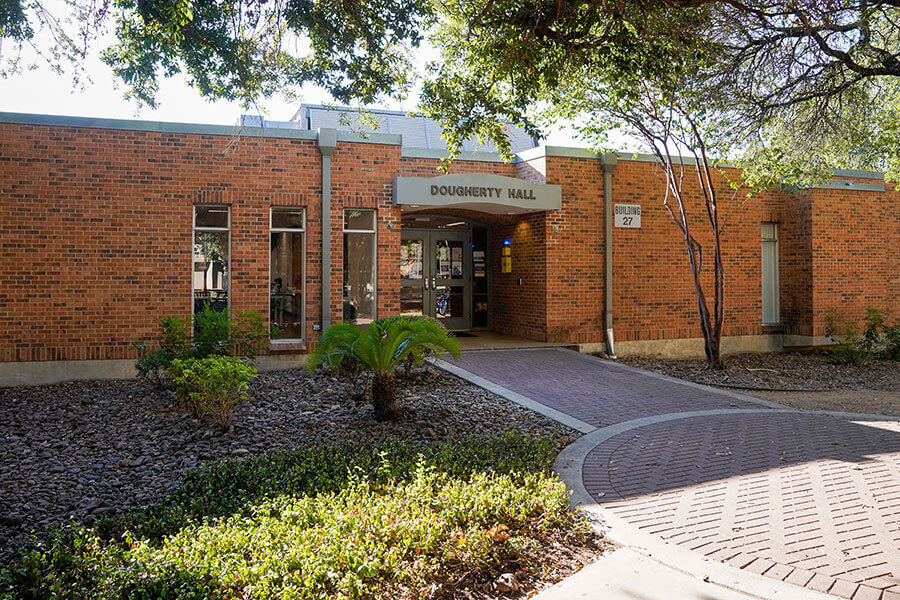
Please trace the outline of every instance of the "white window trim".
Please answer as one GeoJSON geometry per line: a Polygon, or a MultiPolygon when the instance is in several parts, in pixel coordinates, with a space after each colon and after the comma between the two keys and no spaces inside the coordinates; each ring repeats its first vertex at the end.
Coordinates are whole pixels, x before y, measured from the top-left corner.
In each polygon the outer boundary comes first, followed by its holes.
{"type": "Polygon", "coordinates": [[[190,253],[191,257],[191,284],[190,288],[191,298],[191,312],[192,318],[195,313],[194,284],[193,280],[194,258],[194,248],[196,241],[196,232],[219,232],[224,231],[228,233],[228,256],[227,265],[229,284],[227,299],[228,314],[231,315],[232,283],[233,285],[231,264],[232,258],[231,211],[231,205],[209,204],[195,204],[192,208],[192,230],[191,249],[190,253]],[[226,210],[227,218],[227,227],[196,226],[197,210],[203,208],[220,208],[226,210]]]}
{"type": "MultiPolygon", "coordinates": [[[[269,226],[270,232],[269,239],[271,245],[271,233],[303,233],[303,249],[301,281],[301,309],[302,313],[300,338],[286,338],[270,339],[270,344],[278,345],[283,344],[287,345],[305,341],[307,337],[307,241],[306,231],[307,213],[306,207],[296,206],[270,206],[269,215],[269,226]],[[302,227],[280,227],[276,228],[272,226],[272,218],[274,213],[281,210],[302,211],[302,227]]],[[[267,321],[271,327],[271,250],[268,254],[268,270],[267,283],[270,290],[269,303],[267,310],[267,321]]]]}
{"type": "MultiPolygon", "coordinates": [[[[372,270],[374,295],[373,300],[373,321],[378,319],[378,238],[377,234],[378,216],[378,212],[376,208],[349,207],[344,207],[342,215],[342,223],[343,233],[357,233],[372,234],[374,238],[373,246],[374,244],[373,266],[372,270]],[[346,222],[346,211],[371,211],[373,214],[372,222],[373,224],[372,229],[348,229],[343,227],[346,222]]],[[[342,291],[343,289],[343,268],[342,270],[342,291]]],[[[346,248],[342,248],[343,253],[346,248]]]]}

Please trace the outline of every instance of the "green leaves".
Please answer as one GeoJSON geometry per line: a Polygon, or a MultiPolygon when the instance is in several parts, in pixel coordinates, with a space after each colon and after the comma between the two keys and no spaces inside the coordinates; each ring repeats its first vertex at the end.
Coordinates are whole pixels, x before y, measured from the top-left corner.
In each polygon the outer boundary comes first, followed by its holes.
{"type": "Polygon", "coordinates": [[[552,442],[509,433],[494,437],[472,437],[450,444],[422,445],[394,442],[375,447],[310,448],[215,464],[193,473],[161,503],[88,528],[74,527],[57,531],[45,545],[26,551],[0,575],[0,595],[13,598],[180,599],[244,598],[355,599],[378,597],[423,597],[439,586],[451,586],[465,573],[493,573],[513,560],[538,573],[546,561],[544,548],[566,536],[585,537],[587,528],[569,507],[566,487],[549,473],[555,453],[552,442]]]}
{"type": "Polygon", "coordinates": [[[168,371],[171,381],[183,405],[196,417],[210,416],[223,428],[227,429],[231,422],[232,408],[239,402],[248,398],[247,390],[251,379],[257,377],[257,370],[243,359],[229,356],[211,356],[204,358],[173,359],[168,371]]]}
{"type": "Polygon", "coordinates": [[[459,342],[439,323],[433,319],[397,316],[378,320],[371,323],[367,329],[345,323],[334,324],[324,332],[307,360],[307,369],[311,374],[322,364],[335,373],[340,371],[341,361],[346,357],[355,361],[364,369],[376,375],[390,375],[411,354],[419,364],[428,353],[446,352],[455,357],[459,356],[459,342]]]}

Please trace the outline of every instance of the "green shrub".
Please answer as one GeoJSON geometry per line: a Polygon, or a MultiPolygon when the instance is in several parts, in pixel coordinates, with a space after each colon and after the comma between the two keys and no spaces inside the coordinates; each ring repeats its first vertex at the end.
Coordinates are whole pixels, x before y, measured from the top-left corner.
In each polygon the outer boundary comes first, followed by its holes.
{"type": "Polygon", "coordinates": [[[511,434],[496,437],[473,437],[450,444],[425,446],[394,442],[375,447],[314,448],[218,463],[194,472],[161,504],[111,520],[105,518],[92,528],[73,527],[59,531],[46,543],[26,551],[0,575],[0,595],[16,598],[174,599],[251,598],[342,599],[431,597],[442,585],[450,598],[454,584],[466,575],[470,581],[488,581],[514,560],[531,572],[540,572],[548,547],[564,536],[588,536],[588,526],[569,508],[566,487],[549,472],[555,454],[552,442],[511,434]]]}
{"type": "Polygon", "coordinates": [[[883,311],[873,308],[867,308],[864,320],[865,326],[861,343],[863,349],[868,356],[873,357],[881,353],[883,346],[883,341],[882,336],[885,323],[885,316],[883,311]]]}
{"type": "Polygon", "coordinates": [[[900,318],[891,326],[885,325],[884,330],[884,335],[885,347],[884,354],[886,358],[897,361],[900,361],[900,318]]]}
{"type": "Polygon", "coordinates": [[[167,371],[172,361],[178,358],[186,358],[192,354],[190,319],[179,317],[160,317],[159,324],[163,334],[160,348],[148,350],[144,342],[139,342],[136,347],[140,353],[135,365],[140,377],[160,387],[168,387],[170,384],[167,371]]]}
{"type": "Polygon", "coordinates": [[[367,329],[346,323],[337,323],[328,328],[322,335],[307,360],[307,369],[312,374],[321,364],[337,374],[347,370],[347,361],[352,359],[361,370],[372,374],[371,395],[376,417],[382,420],[396,420],[405,412],[398,406],[395,379],[395,372],[410,356],[415,360],[424,360],[425,354],[445,351],[457,358],[460,353],[458,341],[436,320],[411,319],[400,317],[391,317],[372,322],[367,329]]]}
{"type": "Polygon", "coordinates": [[[235,311],[232,319],[226,311],[216,311],[205,305],[203,311],[194,315],[194,329],[193,344],[195,356],[202,358],[209,356],[242,356],[253,359],[267,349],[270,337],[276,337],[278,329],[267,329],[265,317],[257,311],[244,312],[235,311]]]}
{"type": "Polygon", "coordinates": [[[855,322],[846,323],[838,317],[835,308],[830,308],[826,317],[825,335],[836,345],[832,351],[832,360],[839,364],[849,364],[860,366],[872,359],[879,357],[900,360],[900,319],[892,326],[887,324],[887,318],[883,310],[867,307],[864,319],[864,330],[861,335],[855,322]]]}
{"type": "Polygon", "coordinates": [[[228,311],[213,310],[210,306],[206,305],[202,311],[194,314],[193,342],[194,356],[201,358],[212,356],[223,356],[231,354],[230,336],[231,332],[231,319],[228,311]]]}
{"type": "Polygon", "coordinates": [[[231,422],[233,406],[248,397],[247,390],[250,380],[256,377],[256,369],[241,358],[222,356],[211,356],[203,358],[174,359],[169,369],[170,377],[181,402],[195,417],[210,415],[222,428],[227,428],[231,422]]]}
{"type": "Polygon", "coordinates": [[[267,330],[265,317],[257,311],[245,312],[237,311],[231,319],[226,311],[216,311],[207,306],[193,317],[193,336],[190,317],[161,317],[159,321],[162,332],[161,346],[157,349],[148,349],[144,342],[139,342],[135,345],[140,353],[135,365],[140,377],[162,387],[169,387],[169,368],[175,359],[202,358],[213,356],[243,356],[251,360],[267,349],[270,336],[277,335],[278,329],[267,330]]]}

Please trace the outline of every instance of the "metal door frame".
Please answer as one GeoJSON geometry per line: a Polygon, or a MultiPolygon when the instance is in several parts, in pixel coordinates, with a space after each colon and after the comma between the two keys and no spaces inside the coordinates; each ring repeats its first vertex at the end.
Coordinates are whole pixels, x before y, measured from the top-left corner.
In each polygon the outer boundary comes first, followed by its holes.
{"type": "Polygon", "coordinates": [[[440,319],[438,321],[452,321],[446,327],[453,331],[469,331],[472,327],[472,287],[473,281],[472,264],[471,229],[466,230],[428,229],[403,227],[401,231],[401,240],[423,240],[423,279],[401,279],[401,287],[422,287],[423,313],[436,319],[436,288],[442,285],[463,286],[463,316],[458,318],[440,319]],[[461,241],[463,248],[463,279],[439,278],[435,270],[436,262],[435,243],[441,239],[461,241]]]}

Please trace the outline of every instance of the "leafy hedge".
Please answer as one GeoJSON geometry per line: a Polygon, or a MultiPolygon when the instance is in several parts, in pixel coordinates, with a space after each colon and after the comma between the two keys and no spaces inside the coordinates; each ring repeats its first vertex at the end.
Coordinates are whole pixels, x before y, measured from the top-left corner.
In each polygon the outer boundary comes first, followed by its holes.
{"type": "Polygon", "coordinates": [[[568,507],[568,491],[549,471],[555,452],[552,442],[515,434],[492,437],[471,437],[451,444],[422,446],[397,441],[375,447],[309,448],[291,453],[268,454],[241,462],[225,461],[190,473],[181,486],[159,505],[87,527],[74,526],[57,531],[49,541],[26,551],[0,575],[0,593],[9,598],[142,598],[146,599],[251,598],[346,599],[380,597],[418,597],[457,580],[463,573],[493,573],[510,559],[524,565],[540,563],[541,547],[555,535],[587,535],[587,528],[568,507]]]}

